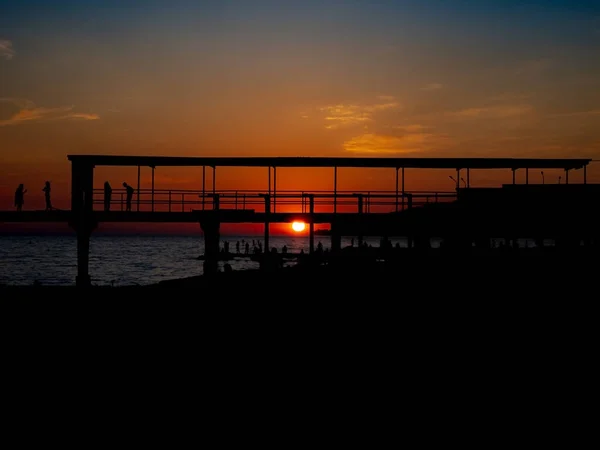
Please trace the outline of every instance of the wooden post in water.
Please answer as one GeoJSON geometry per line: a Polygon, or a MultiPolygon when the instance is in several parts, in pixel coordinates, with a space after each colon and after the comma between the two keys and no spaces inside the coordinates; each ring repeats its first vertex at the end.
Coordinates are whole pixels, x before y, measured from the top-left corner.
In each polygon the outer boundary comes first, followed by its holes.
{"type": "Polygon", "coordinates": [[[77,267],[76,286],[81,287],[87,287],[91,286],[91,279],[89,273],[89,242],[92,231],[96,228],[96,222],[93,216],[93,172],[94,166],[89,164],[76,163],[72,163],[72,177],[71,184],[72,188],[71,197],[71,215],[70,226],[76,231],[77,243],[77,267]]]}
{"type": "Polygon", "coordinates": [[[339,253],[341,249],[341,230],[338,221],[334,219],[334,221],[330,224],[331,228],[331,250],[333,254],[339,253]]]}
{"type": "Polygon", "coordinates": [[[200,225],[204,235],[205,250],[204,255],[204,261],[203,265],[204,275],[209,276],[216,274],[218,271],[219,247],[220,239],[220,224],[216,214],[218,213],[211,213],[211,217],[207,218],[200,222],[200,225]]]}

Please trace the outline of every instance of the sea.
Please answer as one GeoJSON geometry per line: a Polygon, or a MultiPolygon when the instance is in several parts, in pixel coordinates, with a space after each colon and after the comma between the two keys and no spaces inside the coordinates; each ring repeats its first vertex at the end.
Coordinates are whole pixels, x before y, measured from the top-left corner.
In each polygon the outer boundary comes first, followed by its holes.
{"type": "MultiPolygon", "coordinates": [[[[203,261],[197,257],[204,254],[204,238],[200,235],[104,235],[93,234],[90,241],[89,271],[93,284],[118,286],[129,285],[147,285],[166,280],[196,276],[203,274],[203,261]]],[[[75,235],[2,235],[0,239],[0,285],[73,285],[77,274],[77,262],[76,239],[75,235]]],[[[288,253],[299,254],[302,249],[307,254],[309,250],[309,240],[307,236],[270,236],[269,246],[277,248],[280,253],[285,245],[288,253]]],[[[253,245],[264,245],[263,236],[222,236],[221,248],[228,242],[230,252],[236,252],[236,244],[240,242],[240,251],[244,253],[245,243],[248,242],[252,253],[253,245]]],[[[258,263],[243,257],[236,257],[228,262],[234,270],[258,269],[258,263]]],[[[325,249],[330,248],[330,236],[315,236],[315,247],[320,241],[325,249]]],[[[379,238],[364,238],[367,244],[379,246],[379,238]]],[[[352,245],[352,238],[342,238],[342,246],[352,245]]],[[[402,246],[408,246],[406,239],[400,238],[391,242],[398,242],[402,246]]],[[[219,265],[222,271],[224,262],[219,265]]],[[[293,260],[286,263],[293,265],[293,260]]]]}
{"type": "MultiPolygon", "coordinates": [[[[203,271],[203,260],[199,258],[204,252],[204,240],[202,235],[102,235],[95,232],[90,240],[89,271],[93,284],[100,286],[106,285],[115,286],[156,284],[161,281],[201,275],[203,271]]],[[[67,286],[74,285],[77,271],[76,235],[0,235],[0,285],[30,285],[34,284],[67,286]]],[[[285,245],[289,254],[309,253],[309,236],[271,236],[269,246],[281,252],[285,245]]],[[[247,241],[251,254],[254,245],[264,245],[263,236],[222,236],[221,249],[228,243],[230,252],[235,253],[238,241],[243,254],[247,241]]],[[[258,269],[258,263],[247,257],[235,257],[228,262],[234,270],[258,269]]],[[[330,248],[330,236],[315,236],[315,247],[320,242],[325,250],[330,248]]],[[[389,238],[393,246],[408,247],[408,239],[401,237],[389,238]]],[[[358,241],[355,237],[342,237],[342,247],[357,245],[358,241]]],[[[364,237],[366,244],[375,247],[380,246],[380,237],[364,237]]],[[[519,240],[521,246],[534,246],[533,240],[519,240]]],[[[441,241],[432,238],[431,247],[438,247],[441,241]]],[[[288,266],[296,263],[293,259],[286,262],[288,266]]],[[[219,262],[219,267],[222,271],[225,262],[219,262]]]]}

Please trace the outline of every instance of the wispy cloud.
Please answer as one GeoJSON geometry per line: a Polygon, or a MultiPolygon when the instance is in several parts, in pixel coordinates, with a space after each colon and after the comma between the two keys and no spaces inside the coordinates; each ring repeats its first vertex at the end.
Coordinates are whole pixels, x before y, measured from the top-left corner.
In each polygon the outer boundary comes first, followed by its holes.
{"type": "Polygon", "coordinates": [[[469,108],[445,113],[449,117],[460,119],[502,119],[525,115],[531,113],[535,110],[531,105],[525,104],[521,104],[517,105],[500,105],[469,108]]]}
{"type": "Polygon", "coordinates": [[[0,107],[3,103],[7,108],[0,108],[0,111],[7,111],[5,117],[0,116],[0,126],[7,126],[38,122],[61,120],[96,120],[100,117],[96,114],[84,113],[74,111],[74,106],[67,106],[51,108],[41,107],[36,106],[33,102],[23,99],[0,98],[0,107]]]}
{"type": "Polygon", "coordinates": [[[15,55],[15,51],[14,51],[12,42],[9,40],[4,40],[0,39],[0,57],[2,57],[8,60],[12,59],[15,55]]]}
{"type": "Polygon", "coordinates": [[[450,140],[447,136],[424,132],[425,127],[415,126],[408,126],[403,130],[411,130],[399,135],[381,134],[369,133],[354,137],[344,142],[344,148],[346,151],[360,154],[400,154],[421,152],[435,150],[439,150],[448,144],[450,140]]]}
{"type": "Polygon", "coordinates": [[[577,117],[581,118],[586,117],[592,117],[596,116],[600,117],[600,109],[596,110],[581,111],[562,113],[554,114],[547,116],[550,118],[564,118],[577,117]]]}
{"type": "Polygon", "coordinates": [[[486,101],[493,103],[514,104],[518,101],[520,105],[522,101],[530,99],[534,96],[532,92],[505,92],[489,96],[486,101]]]}
{"type": "Polygon", "coordinates": [[[431,83],[422,87],[421,90],[426,91],[433,91],[442,89],[443,85],[439,83],[431,83]]]}
{"type": "Polygon", "coordinates": [[[378,102],[366,105],[356,104],[345,104],[329,105],[318,109],[326,114],[325,119],[326,123],[325,128],[330,129],[360,125],[374,120],[374,115],[382,111],[398,109],[401,105],[391,96],[378,96],[378,102]]]}
{"type": "Polygon", "coordinates": [[[397,130],[401,130],[410,133],[422,132],[425,130],[431,128],[429,127],[418,124],[411,124],[409,125],[401,125],[393,126],[392,128],[397,130]]]}

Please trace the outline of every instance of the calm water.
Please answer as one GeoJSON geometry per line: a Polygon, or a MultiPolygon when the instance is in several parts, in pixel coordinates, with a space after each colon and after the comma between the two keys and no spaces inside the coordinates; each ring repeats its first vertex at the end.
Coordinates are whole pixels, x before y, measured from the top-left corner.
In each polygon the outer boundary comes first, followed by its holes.
{"type": "MultiPolygon", "coordinates": [[[[92,235],[90,243],[90,274],[94,285],[113,285],[152,284],[160,281],[199,275],[203,273],[203,261],[196,258],[204,253],[203,237],[198,235],[194,236],[112,236],[92,235]]],[[[74,285],[77,269],[75,236],[0,236],[0,284],[15,285],[26,285],[38,282],[44,285],[74,285]]],[[[270,247],[276,246],[279,252],[285,244],[289,253],[309,252],[308,237],[289,237],[270,236],[270,247]]],[[[251,252],[253,240],[261,240],[262,236],[223,236],[221,246],[228,240],[230,252],[235,252],[238,240],[243,253],[243,242],[249,242],[251,252]]],[[[245,258],[237,258],[229,262],[234,270],[254,269],[258,267],[258,263],[245,258]]],[[[330,248],[330,238],[326,236],[315,236],[315,246],[320,241],[325,248],[330,248]]],[[[392,245],[398,243],[402,247],[409,246],[405,238],[391,238],[392,245]]],[[[365,238],[365,243],[379,247],[379,238],[365,238]]],[[[533,246],[533,241],[520,240],[520,246],[533,246]]],[[[342,238],[342,246],[351,245],[351,238],[342,238]]],[[[439,240],[432,241],[433,248],[439,246],[439,240]]]]}
{"type": "MultiPolygon", "coordinates": [[[[94,285],[111,285],[151,284],[164,280],[185,277],[202,274],[203,261],[196,258],[204,253],[203,238],[199,236],[93,236],[90,243],[90,274],[94,285]]],[[[31,284],[37,281],[45,285],[74,285],[77,269],[76,262],[76,238],[72,236],[0,236],[0,284],[19,285],[31,284]]],[[[270,247],[276,246],[280,252],[283,245],[287,245],[289,253],[299,253],[301,249],[308,253],[309,243],[307,237],[283,237],[271,236],[270,247]]],[[[258,263],[242,258],[229,261],[234,270],[258,268],[258,263]]],[[[230,252],[235,252],[236,241],[249,241],[252,249],[252,240],[262,239],[256,236],[222,237],[229,242],[230,252]]],[[[320,240],[325,248],[330,247],[330,237],[318,235],[315,239],[315,246],[320,240]]],[[[378,238],[364,240],[375,246],[379,245],[378,238]]],[[[342,246],[350,245],[350,239],[342,239],[342,246]]],[[[406,240],[399,243],[406,247],[406,240]]]]}

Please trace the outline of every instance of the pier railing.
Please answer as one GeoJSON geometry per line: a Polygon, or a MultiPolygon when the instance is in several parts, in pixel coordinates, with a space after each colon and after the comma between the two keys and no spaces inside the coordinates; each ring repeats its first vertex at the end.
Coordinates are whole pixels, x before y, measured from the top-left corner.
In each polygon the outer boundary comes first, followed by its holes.
{"type": "MultiPolygon", "coordinates": [[[[131,201],[131,211],[189,212],[195,210],[212,210],[217,209],[267,211],[267,197],[271,212],[297,212],[308,213],[311,201],[315,212],[396,212],[430,203],[449,202],[456,200],[456,191],[448,192],[418,191],[405,192],[387,191],[305,191],[279,190],[275,193],[266,191],[250,190],[220,190],[213,193],[200,190],[160,189],[142,189],[134,191],[131,201]]],[[[114,189],[111,194],[110,211],[125,211],[127,206],[126,189],[114,189]]],[[[104,189],[95,189],[93,194],[95,209],[102,209],[105,204],[104,189]]]]}

